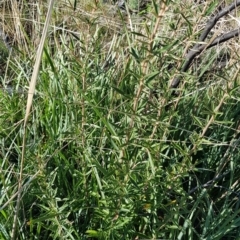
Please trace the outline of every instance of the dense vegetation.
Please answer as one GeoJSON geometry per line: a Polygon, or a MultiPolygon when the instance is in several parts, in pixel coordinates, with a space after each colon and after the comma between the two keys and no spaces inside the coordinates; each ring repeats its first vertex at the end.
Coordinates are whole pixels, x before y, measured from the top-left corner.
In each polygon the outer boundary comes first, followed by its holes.
{"type": "Polygon", "coordinates": [[[24,122],[28,88],[48,8],[46,1],[7,1],[1,1],[0,12],[4,37],[0,45],[1,52],[0,129],[0,239],[187,239],[240,239],[240,162],[239,139],[240,135],[239,38],[236,32],[227,40],[211,45],[215,38],[235,29],[239,23],[237,6],[218,20],[204,40],[201,36],[209,21],[233,1],[227,1],[219,6],[219,1],[157,1],[125,4],[95,1],[60,0],[55,2],[45,43],[33,103],[25,131],[24,122]],[[193,47],[202,48],[186,68],[184,68],[193,47]]]}

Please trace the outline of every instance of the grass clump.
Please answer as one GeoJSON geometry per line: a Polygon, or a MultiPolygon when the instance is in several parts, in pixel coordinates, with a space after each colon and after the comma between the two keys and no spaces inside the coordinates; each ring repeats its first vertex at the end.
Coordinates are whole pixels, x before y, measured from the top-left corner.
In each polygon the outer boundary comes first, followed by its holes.
{"type": "Polygon", "coordinates": [[[1,8],[2,14],[12,20],[2,24],[6,29],[17,28],[15,13],[21,24],[18,29],[4,31],[11,37],[11,51],[6,61],[0,94],[0,173],[1,181],[0,210],[0,239],[238,239],[240,222],[239,197],[239,98],[238,45],[237,36],[216,45],[211,45],[211,41],[222,34],[222,25],[230,32],[234,18],[226,18],[230,23],[216,26],[206,41],[210,45],[201,51],[188,68],[184,68],[191,52],[215,11],[222,11],[216,3],[201,5],[168,1],[148,4],[146,12],[139,14],[126,7],[122,12],[114,4],[89,1],[62,1],[55,3],[44,49],[33,102],[27,125],[26,140],[24,144],[24,118],[28,87],[48,6],[43,2],[23,2],[1,8]],[[24,166],[22,173],[21,198],[17,199],[19,191],[19,175],[21,171],[23,144],[25,145],[24,166]],[[14,217],[17,217],[16,235],[12,237],[14,217]],[[20,201],[19,210],[16,216],[16,201],[20,201]],[[180,83],[174,87],[170,84],[177,79],[180,83]],[[7,86],[11,88],[11,92],[6,91],[7,86]]]}

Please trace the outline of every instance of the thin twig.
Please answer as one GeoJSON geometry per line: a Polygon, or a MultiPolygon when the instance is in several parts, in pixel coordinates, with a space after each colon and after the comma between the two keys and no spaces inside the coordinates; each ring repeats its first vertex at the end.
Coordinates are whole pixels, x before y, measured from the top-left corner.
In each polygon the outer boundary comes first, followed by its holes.
{"type": "MultiPolygon", "coordinates": [[[[205,28],[198,41],[199,43],[195,44],[195,45],[188,53],[185,58],[185,62],[181,69],[181,72],[185,72],[188,70],[196,56],[197,56],[204,50],[212,47],[216,45],[224,42],[239,35],[240,28],[231,31],[220,36],[215,38],[210,44],[206,45],[207,44],[202,42],[207,38],[207,37],[211,30],[215,25],[219,19],[231,12],[233,10],[240,5],[240,0],[238,0],[233,3],[225,8],[217,14],[210,19],[207,23],[205,28]]],[[[174,78],[171,84],[171,88],[177,88],[181,82],[181,78],[178,76],[178,77],[174,78]]]]}

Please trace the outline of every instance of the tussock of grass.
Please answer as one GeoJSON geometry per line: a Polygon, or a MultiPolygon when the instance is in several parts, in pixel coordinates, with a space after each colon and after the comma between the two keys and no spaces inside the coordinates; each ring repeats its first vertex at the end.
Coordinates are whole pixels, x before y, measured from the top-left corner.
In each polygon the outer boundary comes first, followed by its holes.
{"type": "MultiPolygon", "coordinates": [[[[47,3],[24,2],[20,5],[9,7],[2,5],[1,14],[13,21],[3,22],[5,32],[9,35],[12,48],[11,52],[4,61],[4,74],[0,96],[0,175],[1,181],[0,210],[0,239],[205,239],[238,239],[240,222],[239,213],[239,96],[238,43],[237,38],[203,51],[186,72],[181,72],[181,67],[184,63],[186,54],[194,45],[211,14],[217,7],[212,3],[200,5],[166,2],[159,5],[154,1],[145,14],[113,13],[114,5],[91,1],[56,1],[45,45],[32,107],[27,124],[26,146],[22,174],[20,169],[27,91],[47,10],[47,3]],[[20,172],[22,176],[21,194],[16,236],[11,236],[16,206],[20,172]],[[169,86],[176,75],[182,76],[180,85],[174,90],[169,86]],[[219,69],[216,65],[225,57],[227,64],[219,69]],[[8,86],[14,90],[9,94],[4,90],[8,86]],[[20,21],[18,31],[16,21],[20,21]]],[[[211,37],[224,31],[232,29],[232,25],[221,22],[211,37]]],[[[225,21],[235,20],[231,17],[225,21]]]]}

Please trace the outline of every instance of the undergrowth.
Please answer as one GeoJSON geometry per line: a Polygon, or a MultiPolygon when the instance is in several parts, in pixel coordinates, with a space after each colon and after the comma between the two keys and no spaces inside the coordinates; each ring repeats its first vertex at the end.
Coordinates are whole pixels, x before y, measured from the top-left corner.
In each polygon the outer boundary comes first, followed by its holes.
{"type": "MultiPolygon", "coordinates": [[[[104,3],[97,1],[56,1],[44,51],[31,113],[27,127],[27,137],[23,176],[22,194],[17,222],[17,239],[212,239],[240,239],[239,180],[240,169],[239,132],[239,95],[238,37],[203,51],[192,64],[188,71],[180,72],[187,53],[194,46],[206,23],[218,8],[217,1],[200,5],[189,1],[154,1],[147,4],[147,11],[136,13],[127,8],[123,11],[110,2],[104,3]],[[173,89],[170,82],[181,75],[181,84],[173,89]],[[218,66],[223,58],[227,61],[224,66],[218,66]]],[[[12,48],[4,62],[0,95],[0,176],[1,180],[0,209],[0,239],[11,239],[17,197],[23,134],[23,123],[28,87],[47,9],[46,1],[4,1],[1,6],[1,12],[6,20],[2,26],[9,39],[12,48]],[[6,87],[11,87],[11,93],[5,91],[6,87]]],[[[237,15],[233,14],[217,25],[210,38],[232,28],[236,23],[237,15]]]]}

